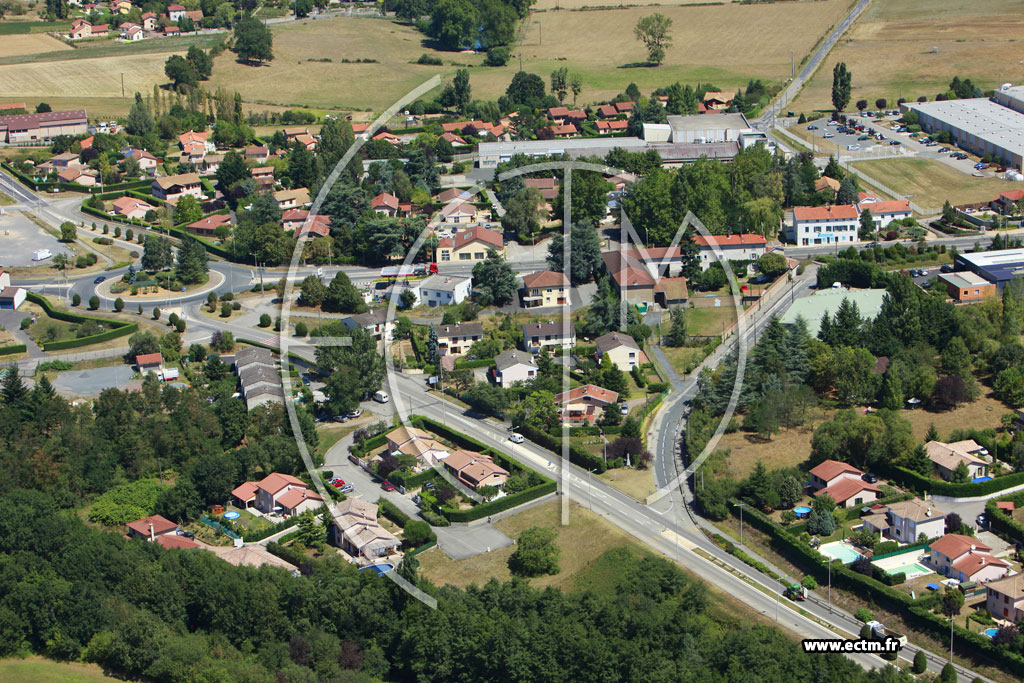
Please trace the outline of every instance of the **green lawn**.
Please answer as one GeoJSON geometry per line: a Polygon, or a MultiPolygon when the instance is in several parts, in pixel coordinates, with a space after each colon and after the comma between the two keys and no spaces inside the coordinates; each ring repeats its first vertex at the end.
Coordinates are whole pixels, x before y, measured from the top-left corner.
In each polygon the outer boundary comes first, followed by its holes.
{"type": "Polygon", "coordinates": [[[97,681],[114,681],[118,679],[105,675],[99,665],[89,664],[56,662],[38,657],[31,657],[24,659],[6,659],[0,660],[0,681],[9,681],[21,683],[50,683],[58,681],[65,683],[91,683],[97,681]]]}
{"type": "Polygon", "coordinates": [[[679,375],[686,374],[696,366],[704,356],[704,352],[702,347],[670,347],[664,346],[662,349],[672,366],[679,375]]]}
{"type": "Polygon", "coordinates": [[[722,307],[696,308],[686,308],[687,328],[689,333],[695,335],[720,335],[736,318],[736,312],[734,307],[723,302],[722,307]]]}

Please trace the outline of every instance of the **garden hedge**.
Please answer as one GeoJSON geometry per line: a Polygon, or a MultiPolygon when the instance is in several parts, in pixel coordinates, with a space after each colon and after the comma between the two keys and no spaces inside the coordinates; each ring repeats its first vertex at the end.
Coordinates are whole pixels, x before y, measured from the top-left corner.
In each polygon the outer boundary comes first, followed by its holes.
{"type": "Polygon", "coordinates": [[[452,523],[472,521],[501,512],[526,503],[553,492],[557,489],[554,481],[546,480],[543,484],[478,505],[467,510],[450,510],[442,508],[440,513],[452,523]]]}
{"type": "Polygon", "coordinates": [[[475,368],[488,367],[494,364],[494,358],[481,358],[476,360],[461,360],[456,361],[455,366],[456,369],[466,368],[468,369],[475,368]]]}
{"type": "Polygon", "coordinates": [[[380,514],[393,522],[401,528],[404,528],[408,522],[412,521],[410,517],[387,499],[382,496],[378,502],[380,514]]]}
{"type": "Polygon", "coordinates": [[[0,356],[9,355],[26,352],[28,347],[24,344],[19,344],[17,345],[12,345],[0,347],[0,356]]]}
{"type": "Polygon", "coordinates": [[[1018,507],[1024,504],[1024,492],[990,500],[986,504],[985,513],[987,521],[991,530],[1006,537],[1013,542],[1024,542],[1024,525],[1016,521],[1012,517],[996,507],[996,502],[1012,501],[1018,507]]]}
{"type": "Polygon", "coordinates": [[[33,292],[27,292],[27,299],[43,308],[48,317],[67,322],[82,323],[91,320],[99,322],[112,328],[97,334],[76,339],[42,343],[42,350],[49,351],[77,348],[107,341],[132,334],[138,331],[138,323],[132,322],[111,320],[86,316],[72,312],[62,311],[54,309],[46,298],[33,292]]]}
{"type": "MultiPolygon", "coordinates": [[[[560,457],[562,450],[562,440],[529,425],[522,425],[516,428],[523,436],[560,457]]],[[[597,473],[603,473],[607,468],[603,459],[590,453],[578,445],[570,443],[569,450],[570,462],[588,470],[592,469],[597,473]]]]}

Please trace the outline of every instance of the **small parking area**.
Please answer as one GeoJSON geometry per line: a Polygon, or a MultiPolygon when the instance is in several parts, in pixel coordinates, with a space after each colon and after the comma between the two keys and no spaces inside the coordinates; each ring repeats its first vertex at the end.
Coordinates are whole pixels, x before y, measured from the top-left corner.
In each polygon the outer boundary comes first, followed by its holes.
{"type": "Polygon", "coordinates": [[[442,551],[454,560],[459,560],[492,551],[496,549],[512,545],[515,541],[489,523],[471,525],[459,525],[448,527],[439,527],[434,529],[438,539],[438,544],[442,551]]]}
{"type": "Polygon", "coordinates": [[[106,388],[128,389],[134,381],[141,386],[141,380],[132,380],[134,373],[131,367],[126,365],[108,367],[77,371],[59,372],[52,383],[56,391],[62,395],[78,397],[96,397],[106,388]]]}
{"type": "Polygon", "coordinates": [[[8,267],[26,267],[50,263],[51,259],[38,262],[31,260],[35,251],[49,249],[53,254],[64,253],[73,257],[73,252],[66,248],[52,235],[43,230],[20,211],[4,211],[0,218],[0,252],[3,256],[4,265],[8,267]]]}

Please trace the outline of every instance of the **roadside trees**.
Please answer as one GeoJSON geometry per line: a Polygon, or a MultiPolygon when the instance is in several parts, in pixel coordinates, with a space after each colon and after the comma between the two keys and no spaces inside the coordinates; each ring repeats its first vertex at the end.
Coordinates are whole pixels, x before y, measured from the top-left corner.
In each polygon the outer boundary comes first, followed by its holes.
{"type": "Polygon", "coordinates": [[[839,62],[834,67],[833,72],[832,95],[832,101],[835,112],[843,111],[848,104],[850,99],[850,95],[852,75],[846,66],[845,62],[839,62]]]}

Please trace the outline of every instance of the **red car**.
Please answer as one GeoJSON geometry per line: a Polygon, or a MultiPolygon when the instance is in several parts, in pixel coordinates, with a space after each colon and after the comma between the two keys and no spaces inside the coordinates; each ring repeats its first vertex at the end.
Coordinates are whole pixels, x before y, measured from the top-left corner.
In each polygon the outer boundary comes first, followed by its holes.
{"type": "Polygon", "coordinates": [[[394,485],[390,482],[385,480],[382,484],[382,489],[387,492],[391,492],[395,490],[395,489],[394,485]]]}
{"type": "Polygon", "coordinates": [[[345,481],[339,478],[336,478],[331,481],[332,486],[336,487],[337,488],[343,487],[345,485],[345,481]]]}

